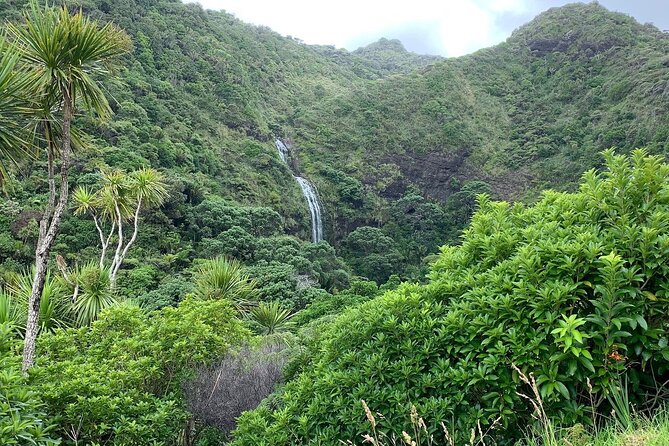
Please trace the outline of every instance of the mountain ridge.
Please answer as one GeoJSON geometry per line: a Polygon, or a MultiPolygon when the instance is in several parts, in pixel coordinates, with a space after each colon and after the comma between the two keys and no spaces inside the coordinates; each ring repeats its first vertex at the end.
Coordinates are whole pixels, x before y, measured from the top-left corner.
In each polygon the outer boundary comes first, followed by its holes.
{"type": "MultiPolygon", "coordinates": [[[[593,4],[576,4],[544,12],[500,44],[462,57],[436,60],[407,52],[399,41],[382,40],[357,52],[306,44],[180,0],[66,0],[95,20],[117,22],[131,37],[135,49],[118,64],[118,80],[104,72],[99,79],[116,115],[107,121],[79,110],[72,123],[85,144],[77,144],[68,177],[77,212],[66,212],[49,258],[43,256],[39,222],[50,199],[45,159],[25,157],[9,169],[10,192],[0,196],[0,359],[9,365],[8,399],[0,425],[18,441],[45,433],[42,444],[175,444],[281,445],[352,442],[371,430],[375,444],[401,437],[411,445],[449,428],[446,442],[476,442],[475,425],[482,442],[509,446],[523,439],[557,444],[553,434],[568,432],[570,444],[582,442],[585,429],[561,428],[610,420],[617,431],[633,409],[645,413],[658,406],[658,386],[669,377],[668,319],[669,258],[669,167],[659,155],[669,155],[669,40],[657,30],[593,4]],[[21,373],[18,342],[39,306],[38,358],[27,378],[21,373]],[[48,273],[40,302],[30,298],[41,279],[29,269],[35,263],[48,273]],[[539,409],[546,438],[534,438],[532,409],[539,409]],[[116,246],[113,274],[105,268],[106,245],[116,246]],[[520,393],[533,390],[531,405],[520,393]]],[[[53,29],[68,42],[80,37],[68,11],[34,9],[33,19],[20,17],[29,0],[6,0],[0,4],[0,18],[53,29]]],[[[8,75],[33,73],[32,58],[19,54],[8,75]]],[[[46,122],[68,114],[66,89],[46,122]]],[[[34,122],[45,117],[9,116],[10,122],[34,122]]],[[[54,148],[37,139],[35,154],[54,148]]],[[[9,33],[16,42],[33,47],[20,33],[9,33]]],[[[14,57],[3,43],[0,60],[14,57]]]]}
{"type": "MultiPolygon", "coordinates": [[[[75,182],[93,173],[95,164],[130,170],[149,164],[167,171],[175,201],[159,219],[184,248],[190,238],[197,248],[199,241],[190,234],[187,215],[209,196],[239,206],[265,206],[279,212],[282,232],[309,240],[309,211],[288,169],[279,160],[272,142],[278,136],[295,142],[294,154],[304,175],[314,183],[323,202],[326,239],[336,247],[343,248],[350,233],[363,226],[376,227],[401,245],[408,264],[416,265],[446,242],[456,243],[479,191],[510,200],[532,200],[542,188],[570,189],[583,171],[599,164],[598,151],[615,145],[622,151],[645,145],[654,153],[669,153],[667,34],[595,4],[573,4],[545,12],[522,27],[501,44],[458,58],[436,59],[405,52],[396,41],[386,39],[352,52],[328,46],[311,46],[283,37],[267,28],[249,25],[226,13],[209,11],[177,0],[80,0],[67,3],[102,21],[111,20],[128,30],[136,47],[122,71],[123,82],[108,86],[116,115],[110,123],[100,123],[81,116],[81,124],[95,139],[78,166],[75,182]],[[412,220],[415,209],[423,209],[426,226],[412,220]]],[[[25,194],[44,198],[44,185],[36,176],[24,176],[25,194]]],[[[9,0],[1,6],[0,17],[16,18],[27,0],[9,0]]]]}
{"type": "MultiPolygon", "coordinates": [[[[394,107],[384,103],[383,114],[377,115],[376,141],[362,135],[356,142],[335,141],[333,145],[363,144],[381,151],[394,150],[378,143],[379,131],[387,132],[385,144],[400,137],[399,153],[424,142],[418,152],[430,151],[429,147],[438,147],[432,153],[440,153],[439,146],[458,146],[458,140],[476,141],[475,135],[461,135],[456,128],[447,137],[431,141],[414,130],[426,126],[410,117],[416,113],[415,103],[423,102],[432,107],[457,107],[457,111],[442,109],[443,118],[455,118],[459,128],[476,133],[493,123],[499,123],[499,129],[489,129],[506,135],[497,138],[501,144],[515,143],[518,147],[513,152],[487,147],[485,153],[473,154],[478,157],[474,165],[488,172],[506,164],[516,168],[530,159],[544,163],[550,156],[536,152],[564,145],[565,141],[541,139],[542,135],[520,130],[539,114],[542,133],[560,117],[549,115],[584,112],[602,105],[597,103],[595,82],[605,82],[604,66],[616,66],[615,59],[623,55],[628,59],[637,55],[631,49],[647,46],[650,53],[641,63],[648,79],[630,80],[631,70],[618,68],[611,77],[623,77],[615,86],[613,81],[599,86],[615,90],[606,97],[619,108],[626,97],[637,96],[640,105],[627,104],[639,110],[639,116],[645,115],[642,106],[651,109],[648,133],[658,137],[628,138],[627,130],[616,136],[611,130],[606,134],[600,129],[590,133],[583,155],[591,157],[600,150],[616,145],[625,150],[640,145],[654,144],[658,150],[666,150],[667,103],[662,99],[666,93],[666,67],[662,61],[667,47],[666,36],[654,27],[645,26],[622,14],[610,12],[596,4],[573,4],[549,11],[518,30],[504,43],[469,55],[437,62],[422,71],[424,79],[404,78],[381,80],[381,86],[372,94],[383,100],[388,90],[400,89],[405,79],[408,88],[414,88],[412,97],[405,91],[391,98],[394,107]],[[551,28],[547,22],[558,22],[566,18],[572,20],[564,27],[581,30],[580,37],[573,34],[570,41],[551,39],[550,33],[561,34],[560,26],[551,28]],[[491,101],[487,119],[468,125],[466,116],[470,115],[475,101],[491,101]],[[389,125],[387,115],[403,101],[408,102],[405,120],[395,116],[391,119],[408,135],[415,135],[410,144],[395,125],[389,125]],[[441,90],[431,91],[421,84],[422,92],[416,93],[416,82],[434,82],[440,77],[460,86],[461,92],[449,92],[444,79],[439,79],[441,90]],[[523,90],[541,89],[542,84],[551,85],[550,91],[541,91],[542,97],[523,97],[523,90]],[[553,102],[560,110],[540,110],[553,102]],[[648,96],[648,82],[655,96],[648,96]],[[615,26],[622,27],[612,33],[608,32],[615,26]],[[406,129],[402,127],[404,121],[410,122],[406,129]],[[542,37],[538,30],[548,33],[542,37]],[[493,168],[490,160],[498,164],[493,168]]],[[[363,108],[355,105],[366,92],[359,91],[349,95],[350,101],[346,106],[350,116],[363,108]]],[[[312,122],[337,114],[337,106],[349,100],[341,97],[330,102],[332,108],[312,122]]],[[[317,139],[306,126],[296,130],[305,133],[304,140],[317,139]]],[[[563,182],[573,182],[580,173],[574,165],[574,172],[563,182]]],[[[505,193],[502,184],[498,189],[503,197],[514,197],[513,189],[505,193]]],[[[582,145],[586,135],[576,135],[572,144],[582,145]]],[[[427,122],[433,135],[440,132],[431,122],[427,122]]],[[[358,120],[350,127],[359,129],[363,124],[358,120]]],[[[494,139],[494,135],[484,133],[481,138],[494,139]]],[[[369,117],[370,109],[368,99],[365,105],[369,117]]],[[[536,179],[542,184],[548,175],[536,179]]],[[[562,132],[562,139],[569,136],[569,132],[562,132]]],[[[321,138],[321,144],[328,144],[327,139],[321,138]]],[[[444,121],[443,126],[448,127],[451,123],[444,121]]],[[[584,123],[574,123],[579,127],[584,123]]]]}

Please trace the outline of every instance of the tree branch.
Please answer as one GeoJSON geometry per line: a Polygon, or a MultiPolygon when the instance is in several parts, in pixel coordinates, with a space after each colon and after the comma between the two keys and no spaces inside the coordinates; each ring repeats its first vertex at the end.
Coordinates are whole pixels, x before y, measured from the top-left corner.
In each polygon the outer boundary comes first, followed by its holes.
{"type": "Polygon", "coordinates": [[[91,213],[100,239],[102,248],[102,252],[100,260],[100,268],[102,268],[104,264],[104,259],[106,254],[106,250],[107,246],[105,242],[105,239],[103,230],[95,213],[92,211],[91,213]]]}
{"type": "Polygon", "coordinates": [[[113,219],[111,228],[107,238],[103,245],[103,250],[101,256],[100,262],[100,266],[101,270],[104,266],[104,263],[106,259],[106,252],[108,247],[109,247],[111,240],[112,237],[116,228],[116,221],[114,220],[113,219]]]}
{"type": "Polygon", "coordinates": [[[120,261],[120,255],[123,244],[123,228],[122,217],[118,203],[119,202],[115,202],[115,210],[117,218],[118,224],[117,230],[118,234],[118,240],[113,262],[112,263],[110,271],[110,279],[112,290],[115,286],[117,265],[120,261]]]}
{"type": "Polygon", "coordinates": [[[140,213],[142,203],[142,199],[141,194],[138,199],[137,206],[134,215],[134,229],[133,234],[128,242],[124,248],[122,252],[118,262],[115,266],[115,270],[112,272],[114,279],[120,267],[120,266],[125,258],[131,245],[135,242],[138,232],[139,215],[140,213]]]}

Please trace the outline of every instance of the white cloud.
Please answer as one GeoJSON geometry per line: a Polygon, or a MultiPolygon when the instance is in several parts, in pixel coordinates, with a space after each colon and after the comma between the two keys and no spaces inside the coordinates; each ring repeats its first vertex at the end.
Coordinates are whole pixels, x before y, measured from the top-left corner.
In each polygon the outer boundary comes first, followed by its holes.
{"type": "Polygon", "coordinates": [[[249,23],[268,26],[279,33],[299,38],[310,44],[329,44],[350,49],[354,43],[359,43],[362,35],[368,42],[386,36],[389,30],[402,28],[427,26],[436,35],[432,37],[443,55],[458,56],[498,42],[504,38],[504,31],[495,26],[495,18],[500,14],[524,14],[528,8],[528,0],[418,0],[408,1],[386,0],[340,0],[336,1],[298,0],[273,1],[269,0],[184,0],[191,2],[196,2],[209,9],[222,9],[249,23]]]}

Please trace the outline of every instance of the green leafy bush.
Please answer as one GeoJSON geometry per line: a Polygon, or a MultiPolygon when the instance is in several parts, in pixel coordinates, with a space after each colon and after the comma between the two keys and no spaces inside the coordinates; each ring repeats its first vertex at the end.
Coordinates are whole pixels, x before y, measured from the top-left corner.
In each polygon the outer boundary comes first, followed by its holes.
{"type": "Polygon", "coordinates": [[[15,353],[14,329],[9,323],[0,323],[0,445],[21,445],[28,444],[38,446],[56,445],[60,443],[53,434],[54,426],[49,422],[44,409],[44,405],[35,391],[31,389],[21,371],[21,360],[15,353]]]}
{"type": "Polygon", "coordinates": [[[267,236],[277,234],[282,229],[281,218],[273,209],[262,207],[241,207],[219,200],[206,200],[193,208],[193,225],[199,235],[206,237],[214,237],[223,232],[236,227],[245,229],[250,233],[256,236],[267,236]]]}
{"type": "Polygon", "coordinates": [[[89,327],[61,331],[40,337],[38,361],[34,371],[34,388],[43,397],[49,412],[57,417],[58,433],[78,444],[105,443],[123,445],[146,444],[173,444],[189,417],[183,403],[180,385],[183,380],[189,377],[195,367],[204,366],[221,357],[233,346],[239,345],[248,338],[249,333],[235,316],[236,312],[227,300],[200,300],[188,298],[175,308],[168,307],[154,313],[146,313],[138,307],[127,303],[104,310],[99,319],[89,327]]]}
{"type": "Polygon", "coordinates": [[[384,283],[402,263],[404,259],[401,253],[398,251],[396,242],[379,228],[367,227],[360,227],[351,232],[344,241],[344,245],[348,256],[348,260],[356,272],[365,277],[378,283],[384,283]]]}
{"type": "Polygon", "coordinates": [[[157,283],[160,277],[160,273],[155,266],[148,264],[142,264],[130,269],[121,269],[119,272],[118,282],[116,290],[119,296],[126,298],[134,298],[157,288],[157,283]]]}
{"type": "Polygon", "coordinates": [[[310,304],[296,314],[293,320],[296,324],[301,326],[328,315],[337,315],[347,308],[354,306],[371,299],[376,292],[377,288],[375,282],[359,281],[353,283],[352,288],[335,294],[331,294],[324,292],[318,294],[312,299],[310,304]],[[370,295],[368,290],[363,288],[362,284],[372,284],[374,292],[370,295]]]}
{"type": "MultiPolygon", "coordinates": [[[[366,431],[360,400],[385,415],[377,428],[397,433],[411,428],[404,417],[412,403],[430,420],[445,422],[450,431],[462,435],[455,443],[466,442],[471,428],[479,423],[485,427],[501,416],[493,435],[499,444],[513,444],[532,422],[531,407],[515,393],[522,387],[512,363],[525,373],[534,373],[547,412],[559,423],[570,425],[590,420],[590,384],[600,413],[611,413],[605,397],[623,374],[627,375],[631,404],[644,405],[648,391],[655,395],[655,380],[665,381],[669,373],[668,317],[669,267],[669,165],[638,150],[630,158],[605,152],[606,170],[585,173],[578,193],[545,192],[539,202],[530,207],[480,198],[477,211],[458,248],[446,246],[432,266],[428,285],[404,285],[342,314],[322,335],[318,347],[312,350],[309,364],[283,388],[275,408],[263,407],[243,415],[238,424],[234,446],[265,445],[335,444],[340,440],[354,439],[366,431]]],[[[436,423],[427,428],[432,433],[442,430],[436,423]]]]}
{"type": "Polygon", "coordinates": [[[162,283],[155,289],[136,298],[136,302],[143,308],[147,310],[156,310],[168,306],[175,306],[185,298],[185,296],[193,292],[195,287],[192,283],[179,276],[168,279],[162,283]]]}

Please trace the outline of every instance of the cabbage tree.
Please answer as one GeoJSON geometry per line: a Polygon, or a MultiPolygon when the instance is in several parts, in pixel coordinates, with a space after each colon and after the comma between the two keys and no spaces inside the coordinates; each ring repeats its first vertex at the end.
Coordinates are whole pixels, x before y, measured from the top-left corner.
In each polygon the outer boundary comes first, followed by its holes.
{"type": "Polygon", "coordinates": [[[154,169],[144,168],[127,174],[117,170],[102,172],[102,185],[97,191],[89,188],[78,188],[73,195],[75,203],[75,215],[88,214],[92,217],[96,227],[102,248],[99,263],[99,269],[108,268],[110,279],[110,287],[114,289],[118,272],[130,249],[136,240],[139,231],[140,215],[143,210],[161,205],[167,195],[166,187],[162,174],[154,169]],[[116,242],[116,248],[108,266],[107,253],[112,242],[116,242]],[[126,230],[127,225],[133,229],[130,233],[126,230]]]}
{"type": "Polygon", "coordinates": [[[244,270],[243,266],[239,261],[221,256],[201,262],[194,275],[196,290],[195,295],[201,299],[226,299],[232,302],[239,311],[245,313],[257,300],[257,281],[249,276],[244,270]]]}
{"type": "Polygon", "coordinates": [[[36,254],[35,272],[29,304],[22,366],[24,371],[31,367],[34,361],[36,337],[39,325],[39,306],[46,275],[49,254],[60,228],[62,217],[67,208],[69,186],[68,177],[72,160],[73,120],[79,110],[91,112],[104,119],[112,113],[109,104],[97,79],[109,75],[116,61],[130,49],[130,39],[121,29],[112,24],[102,25],[88,18],[80,11],[72,13],[65,7],[40,7],[34,0],[25,12],[23,24],[8,24],[7,28],[10,41],[20,56],[20,66],[28,80],[30,97],[36,101],[44,119],[47,151],[49,192],[47,204],[40,222],[36,254]],[[56,189],[56,158],[60,159],[58,186],[56,189]]]}

